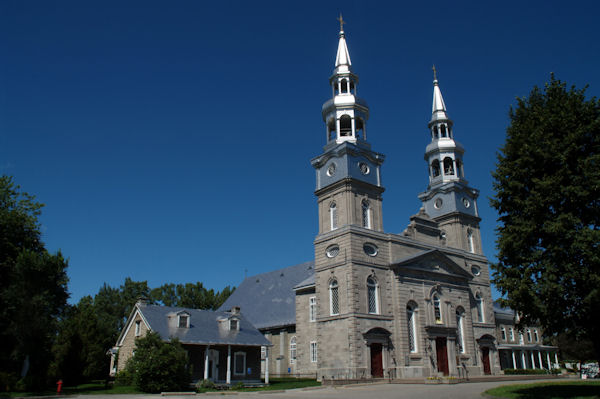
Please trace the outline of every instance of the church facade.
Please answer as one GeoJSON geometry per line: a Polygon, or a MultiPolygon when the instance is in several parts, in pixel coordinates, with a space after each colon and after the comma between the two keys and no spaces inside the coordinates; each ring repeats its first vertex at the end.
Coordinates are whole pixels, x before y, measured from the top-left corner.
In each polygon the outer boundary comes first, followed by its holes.
{"type": "Polygon", "coordinates": [[[354,73],[343,29],[341,29],[334,71],[329,80],[332,96],[322,107],[326,136],[322,154],[310,160],[316,172],[316,191],[318,214],[318,234],[314,241],[314,261],[264,274],[247,278],[224,304],[222,310],[241,305],[243,314],[273,343],[267,355],[263,352],[263,369],[268,367],[271,374],[315,375],[320,379],[387,378],[417,378],[433,376],[452,376],[461,377],[500,373],[500,361],[496,337],[496,326],[486,257],[482,253],[477,202],[479,191],[469,186],[465,177],[464,148],[455,139],[452,120],[448,116],[438,81],[434,75],[432,116],[428,124],[430,142],[425,149],[429,183],[425,192],[418,194],[423,206],[411,219],[403,234],[393,234],[383,231],[382,201],[384,189],[381,173],[385,157],[371,148],[367,134],[369,107],[357,94],[358,76],[354,73]]]}

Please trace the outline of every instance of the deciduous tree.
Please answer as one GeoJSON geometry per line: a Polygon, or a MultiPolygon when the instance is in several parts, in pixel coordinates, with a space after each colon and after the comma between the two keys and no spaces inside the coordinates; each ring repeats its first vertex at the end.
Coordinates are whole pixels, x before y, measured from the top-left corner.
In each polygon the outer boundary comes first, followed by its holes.
{"type": "Polygon", "coordinates": [[[498,263],[492,266],[494,273],[493,281],[505,297],[504,303],[521,313],[521,323],[541,322],[547,336],[565,332],[573,338],[585,337],[594,342],[596,358],[600,360],[600,325],[597,312],[600,300],[600,103],[596,98],[586,99],[585,89],[567,88],[566,84],[553,76],[544,88],[534,87],[528,97],[518,99],[516,107],[511,110],[506,142],[498,156],[497,169],[493,174],[495,195],[490,204],[499,212],[498,241],[498,263]]]}

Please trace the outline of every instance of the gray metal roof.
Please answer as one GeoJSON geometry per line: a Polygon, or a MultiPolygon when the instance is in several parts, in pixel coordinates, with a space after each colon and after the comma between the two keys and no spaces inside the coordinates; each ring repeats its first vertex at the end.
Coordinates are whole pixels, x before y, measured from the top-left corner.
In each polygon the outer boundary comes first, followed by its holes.
{"type": "Polygon", "coordinates": [[[294,287],[314,274],[314,261],[304,263],[246,278],[218,310],[222,311],[237,306],[241,307],[246,318],[255,326],[261,329],[295,324],[295,296],[294,287]]]}
{"type": "Polygon", "coordinates": [[[153,305],[138,303],[137,306],[146,322],[150,325],[151,330],[156,332],[165,340],[175,337],[185,344],[220,344],[254,346],[270,346],[271,344],[247,319],[242,313],[235,316],[239,319],[239,330],[229,331],[227,321],[219,321],[219,319],[226,320],[233,315],[228,312],[203,310],[153,305]],[[178,328],[178,315],[183,312],[189,314],[190,328],[178,328]]]}

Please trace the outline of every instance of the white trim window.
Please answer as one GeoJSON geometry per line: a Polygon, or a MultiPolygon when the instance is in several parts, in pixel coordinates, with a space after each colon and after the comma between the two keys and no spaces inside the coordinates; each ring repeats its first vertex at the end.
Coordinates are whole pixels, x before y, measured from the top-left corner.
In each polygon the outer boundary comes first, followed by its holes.
{"type": "Polygon", "coordinates": [[[337,207],[335,202],[331,202],[329,209],[330,217],[330,230],[334,230],[338,228],[338,220],[337,207]]]}
{"type": "Polygon", "coordinates": [[[456,311],[457,331],[457,343],[459,347],[459,352],[461,353],[465,353],[464,332],[464,310],[460,309],[456,311]]]}
{"type": "Polygon", "coordinates": [[[265,346],[261,346],[261,360],[265,360],[267,356],[267,347],[265,346]]]}
{"type": "Polygon", "coordinates": [[[141,334],[141,320],[137,320],[135,323],[135,337],[139,337],[141,334]]]}
{"type": "Polygon", "coordinates": [[[371,210],[369,201],[365,199],[366,200],[363,200],[361,205],[362,211],[362,224],[364,228],[371,229],[372,227],[371,214],[371,210]]]}
{"type": "Polygon", "coordinates": [[[478,292],[475,297],[476,302],[477,320],[478,322],[483,323],[484,321],[484,312],[483,299],[480,293],[478,292]]]}
{"type": "Polygon", "coordinates": [[[309,298],[309,321],[311,322],[315,322],[316,320],[317,307],[316,306],[316,296],[312,296],[310,297],[309,298]]]}
{"type": "Polygon", "coordinates": [[[501,329],[501,339],[504,341],[506,341],[506,330],[504,326],[502,326],[501,329]]]}
{"type": "Polygon", "coordinates": [[[246,353],[244,352],[235,352],[234,355],[234,375],[245,375],[246,365],[246,353]]]}
{"type": "Polygon", "coordinates": [[[334,316],[335,315],[339,315],[340,308],[339,307],[339,289],[337,279],[336,281],[335,279],[330,282],[329,286],[330,306],[330,315],[334,316]]]}
{"type": "Polygon", "coordinates": [[[372,277],[368,277],[367,280],[368,304],[368,313],[373,314],[379,314],[378,291],[378,286],[376,281],[372,277]]]}
{"type": "Polygon", "coordinates": [[[407,324],[408,336],[409,350],[411,353],[415,353],[418,351],[416,335],[416,312],[417,306],[410,304],[408,304],[406,309],[407,313],[407,324]]]}
{"type": "Polygon", "coordinates": [[[315,341],[311,341],[310,344],[310,360],[312,363],[316,363],[318,359],[318,351],[317,342],[315,341]]]}
{"type": "Polygon", "coordinates": [[[436,294],[434,294],[432,300],[433,300],[434,314],[434,319],[436,324],[441,324],[443,323],[442,319],[441,306],[441,302],[439,296],[436,294]]]}
{"type": "Polygon", "coordinates": [[[514,335],[514,331],[513,327],[509,327],[509,337],[510,341],[514,341],[515,340],[514,335]]]}
{"type": "Polygon", "coordinates": [[[538,332],[537,329],[535,329],[533,330],[534,338],[535,342],[538,342],[539,340],[538,332]]]}
{"type": "Polygon", "coordinates": [[[178,328],[188,328],[189,326],[189,315],[184,313],[185,314],[179,314],[178,317],[178,328]]]}
{"type": "Polygon", "coordinates": [[[293,336],[290,340],[290,347],[289,349],[290,353],[290,357],[289,361],[291,365],[296,363],[297,353],[297,340],[296,336],[293,336]]]}
{"type": "Polygon", "coordinates": [[[531,331],[532,330],[528,329],[526,331],[527,336],[527,340],[528,342],[532,342],[532,338],[531,331]]]}
{"type": "Polygon", "coordinates": [[[468,229],[467,236],[468,247],[468,251],[471,253],[474,253],[474,244],[473,231],[470,229],[468,229]]]}

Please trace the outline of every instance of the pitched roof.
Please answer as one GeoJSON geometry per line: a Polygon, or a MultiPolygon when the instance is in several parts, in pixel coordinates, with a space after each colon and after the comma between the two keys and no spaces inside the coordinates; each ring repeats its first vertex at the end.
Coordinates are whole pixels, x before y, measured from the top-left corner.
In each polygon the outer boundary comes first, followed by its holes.
{"type": "Polygon", "coordinates": [[[304,263],[246,278],[218,310],[230,309],[235,306],[239,306],[243,309],[245,317],[257,328],[268,328],[295,324],[295,296],[294,287],[314,274],[314,261],[304,263]]]}
{"type": "Polygon", "coordinates": [[[227,322],[222,322],[218,320],[226,320],[233,315],[229,312],[203,310],[153,305],[138,303],[136,306],[152,330],[158,333],[164,341],[174,337],[178,338],[182,344],[220,344],[254,346],[271,346],[270,342],[241,314],[235,315],[239,320],[239,330],[229,331],[227,322]],[[178,328],[178,315],[183,312],[187,313],[190,317],[189,321],[190,325],[188,328],[178,328]]]}

